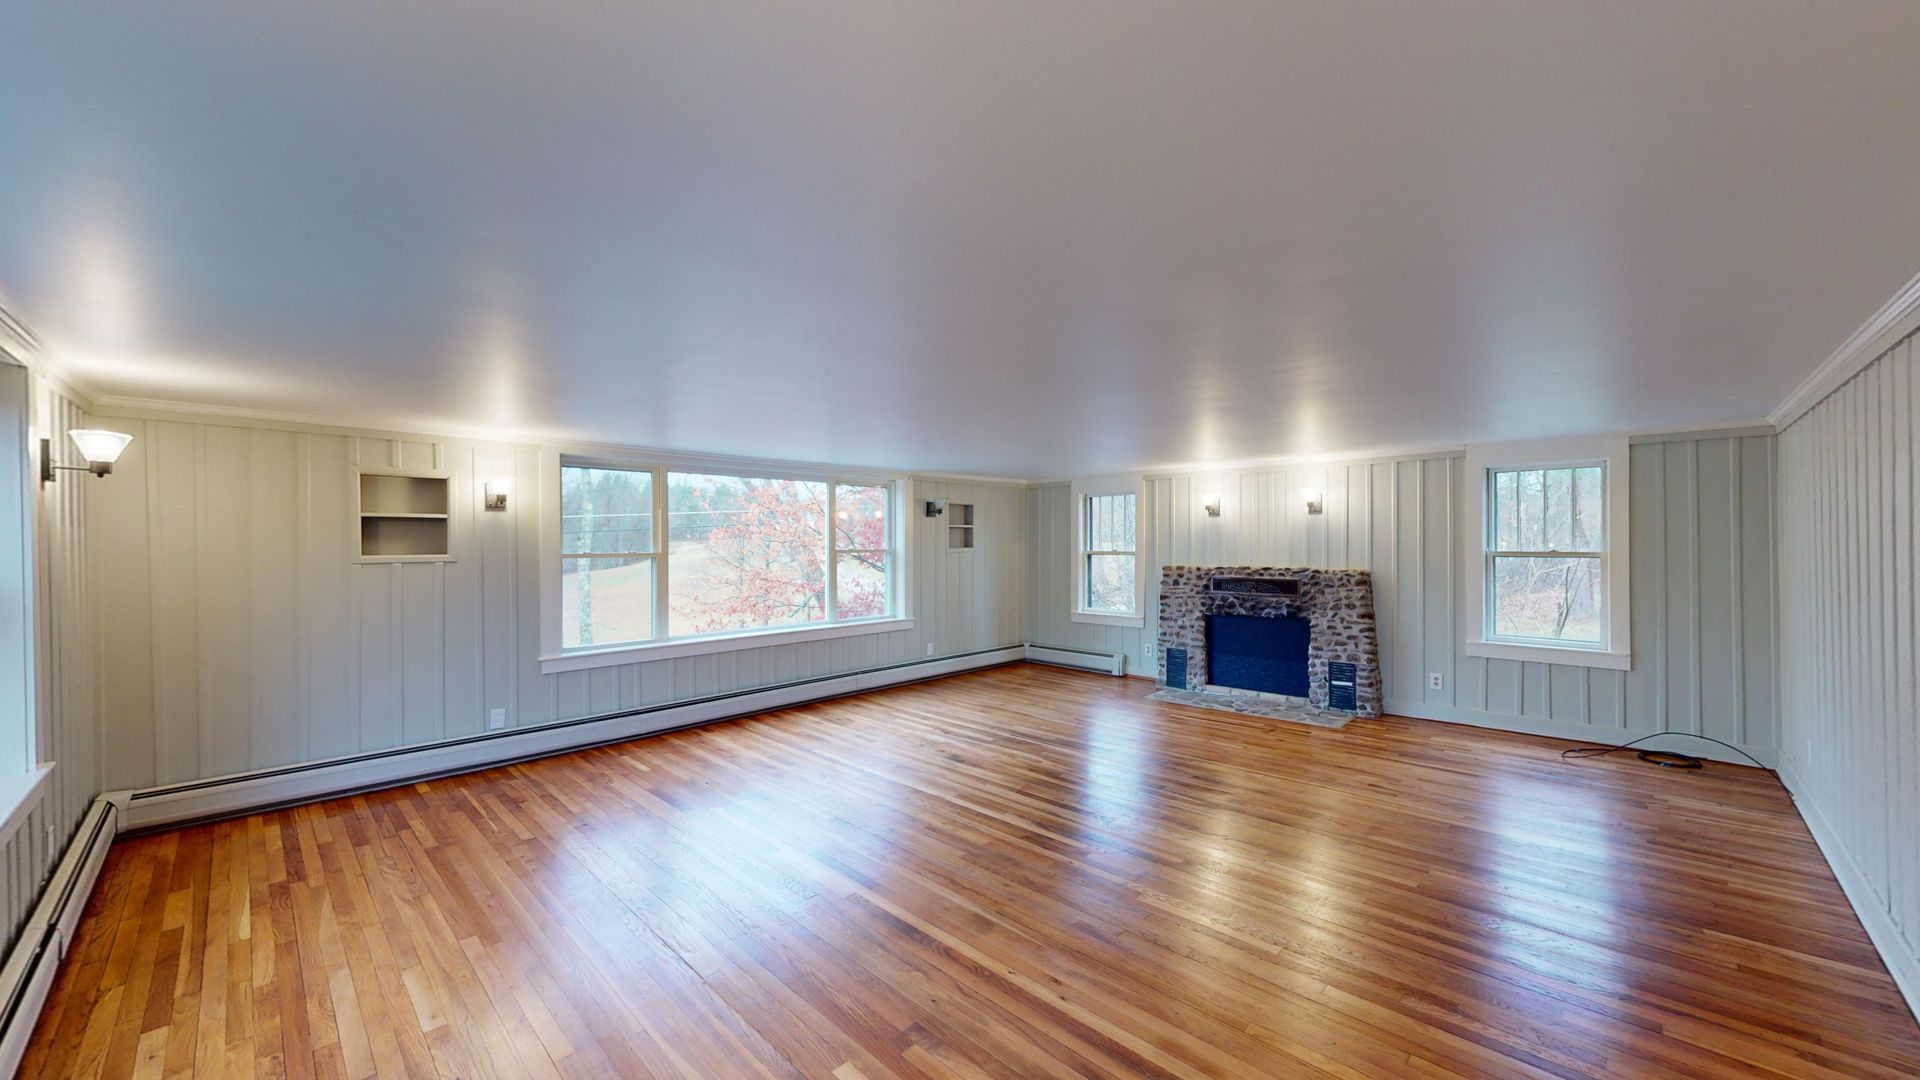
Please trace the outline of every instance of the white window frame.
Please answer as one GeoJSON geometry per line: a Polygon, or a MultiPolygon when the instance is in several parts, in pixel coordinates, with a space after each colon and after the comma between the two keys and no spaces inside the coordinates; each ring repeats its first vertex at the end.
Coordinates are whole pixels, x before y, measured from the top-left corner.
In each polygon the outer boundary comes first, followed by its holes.
{"type": "Polygon", "coordinates": [[[542,452],[541,475],[547,481],[540,496],[542,580],[540,671],[545,674],[794,643],[909,630],[914,625],[906,582],[910,581],[905,511],[912,497],[910,477],[857,470],[819,470],[766,461],[651,454],[643,458],[566,453],[556,449],[542,452]],[[827,621],[802,625],[674,636],[667,615],[671,566],[666,537],[669,473],[701,473],[749,478],[819,482],[827,485],[826,551],[827,621]],[[562,564],[568,557],[561,552],[560,471],[563,466],[648,472],[652,475],[654,551],[609,557],[646,557],[654,568],[654,639],[648,640],[566,648],[562,643],[562,564]],[[837,548],[836,485],[885,486],[888,490],[888,611],[883,615],[843,620],[837,618],[837,555],[854,549],[837,548]]]}
{"type": "Polygon", "coordinates": [[[1465,644],[1466,655],[1485,658],[1541,662],[1615,670],[1631,669],[1630,614],[1629,444],[1624,436],[1469,447],[1465,462],[1473,536],[1479,542],[1464,553],[1466,579],[1478,598],[1476,635],[1465,644]],[[1603,469],[1603,548],[1600,553],[1603,586],[1600,641],[1591,645],[1571,642],[1544,643],[1492,635],[1493,501],[1490,486],[1495,472],[1602,465],[1603,469]]]}
{"type": "Polygon", "coordinates": [[[1074,501],[1074,589],[1070,620],[1079,623],[1141,628],[1145,620],[1145,586],[1147,573],[1148,529],[1142,479],[1138,476],[1111,476],[1074,481],[1071,488],[1074,501]],[[1131,494],[1135,500],[1135,574],[1133,608],[1129,614],[1089,610],[1086,605],[1088,557],[1096,553],[1088,549],[1089,524],[1088,508],[1091,497],[1131,494]]]}
{"type": "Polygon", "coordinates": [[[65,440],[65,432],[42,431],[50,412],[28,369],[12,361],[0,347],[0,497],[0,677],[0,792],[0,846],[8,842],[41,804],[56,764],[39,759],[39,628],[45,616],[40,599],[52,585],[41,580],[43,568],[36,564],[36,543],[43,500],[55,497],[53,486],[40,484],[38,468],[38,438],[65,440]]]}

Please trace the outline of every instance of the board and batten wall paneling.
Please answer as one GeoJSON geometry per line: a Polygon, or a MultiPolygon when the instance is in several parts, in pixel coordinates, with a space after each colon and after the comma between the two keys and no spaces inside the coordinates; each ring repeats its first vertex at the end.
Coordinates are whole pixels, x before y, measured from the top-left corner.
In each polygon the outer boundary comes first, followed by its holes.
{"type": "Polygon", "coordinates": [[[506,708],[510,729],[1009,644],[1024,640],[1028,525],[1021,489],[1010,485],[917,480],[906,528],[914,549],[907,581],[916,624],[910,630],[667,659],[544,676],[538,671],[540,564],[540,451],[529,445],[445,440],[402,433],[371,435],[277,423],[125,413],[105,421],[136,435],[109,484],[96,485],[91,506],[102,540],[94,547],[96,587],[115,602],[103,631],[107,788],[140,788],[461,738],[485,731],[489,709],[506,708]],[[450,475],[454,562],[355,563],[355,466],[444,470],[450,475]],[[945,520],[925,518],[918,507],[927,498],[974,502],[978,546],[970,552],[947,552],[945,520]],[[507,513],[480,510],[480,487],[494,475],[515,479],[507,513]]]}
{"type": "Polygon", "coordinates": [[[1071,622],[1074,509],[1070,485],[1037,486],[1027,493],[1033,521],[1030,635],[1035,642],[1126,653],[1129,673],[1154,675],[1154,604],[1160,568],[1173,564],[1264,565],[1369,569],[1373,574],[1389,712],[1576,738],[1613,739],[1672,729],[1713,736],[1770,761],[1777,745],[1773,668],[1773,449],[1771,436],[1700,433],[1640,441],[1631,447],[1632,611],[1634,666],[1630,672],[1469,657],[1464,646],[1479,631],[1471,571],[1479,555],[1463,454],[1449,454],[1148,477],[1144,486],[1142,556],[1149,561],[1148,618],[1140,631],[1071,622]],[[1200,506],[1203,492],[1222,495],[1222,516],[1210,519],[1200,506]],[[1305,491],[1323,492],[1323,513],[1307,514],[1305,491]],[[1430,688],[1427,674],[1441,673],[1442,688],[1430,688]]]}
{"type": "Polygon", "coordinates": [[[1914,519],[1920,496],[1920,377],[1916,377],[1915,340],[1910,337],[1883,354],[1784,429],[1778,437],[1781,484],[1779,543],[1782,770],[1853,901],[1911,1000],[1920,1001],[1920,724],[1915,671],[1920,662],[1920,614],[1916,598],[1916,571],[1920,569],[1920,523],[1914,519]]]}
{"type": "MultiPolygon", "coordinates": [[[[116,478],[97,479],[82,473],[62,472],[53,483],[40,485],[35,472],[24,479],[35,516],[34,540],[35,696],[37,755],[55,767],[38,804],[0,852],[0,922],[9,948],[94,797],[100,792],[100,740],[96,722],[95,592],[88,574],[88,485],[111,483],[116,478]]],[[[32,434],[28,452],[37,456],[39,436],[53,439],[57,461],[76,460],[65,432],[91,425],[82,405],[45,380],[29,377],[32,434]]]]}

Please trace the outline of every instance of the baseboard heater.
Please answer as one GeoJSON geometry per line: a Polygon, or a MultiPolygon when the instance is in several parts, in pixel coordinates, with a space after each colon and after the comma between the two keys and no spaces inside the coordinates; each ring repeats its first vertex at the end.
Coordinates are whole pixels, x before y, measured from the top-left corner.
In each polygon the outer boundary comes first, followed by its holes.
{"type": "Polygon", "coordinates": [[[129,832],[215,819],[359,793],[572,751],[754,714],[1029,659],[1029,647],[1022,643],[638,708],[523,729],[494,732],[441,743],[381,751],[129,792],[121,831],[129,832]]]}
{"type": "Polygon", "coordinates": [[[16,1075],[60,963],[72,945],[76,929],[120,824],[120,809],[113,797],[101,796],[92,804],[0,969],[0,1077],[16,1075]]]}
{"type": "Polygon", "coordinates": [[[1027,660],[1058,666],[1095,671],[1115,676],[1124,676],[1125,654],[1115,654],[1065,647],[1034,644],[1026,645],[1027,660]]]}

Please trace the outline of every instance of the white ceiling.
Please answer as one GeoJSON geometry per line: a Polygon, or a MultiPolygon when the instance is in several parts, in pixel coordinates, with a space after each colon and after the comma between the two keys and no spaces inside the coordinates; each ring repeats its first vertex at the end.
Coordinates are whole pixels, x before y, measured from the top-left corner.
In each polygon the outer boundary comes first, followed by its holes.
{"type": "Polygon", "coordinates": [[[14,4],[0,49],[0,292],[90,391],[391,424],[461,426],[743,455],[1023,476],[1684,425],[1761,417],[1920,266],[1920,3],[1755,0],[1066,3],[697,2],[623,5],[568,3],[14,4]]]}

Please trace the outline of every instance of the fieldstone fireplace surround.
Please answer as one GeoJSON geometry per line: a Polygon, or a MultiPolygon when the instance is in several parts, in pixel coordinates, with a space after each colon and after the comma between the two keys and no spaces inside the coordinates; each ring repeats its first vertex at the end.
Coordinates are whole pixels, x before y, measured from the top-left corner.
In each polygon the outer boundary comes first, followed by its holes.
{"type": "Polygon", "coordinates": [[[1380,715],[1382,696],[1373,595],[1369,571],[1302,568],[1169,566],[1163,568],[1159,597],[1158,644],[1159,682],[1170,690],[1203,691],[1208,683],[1207,626],[1209,615],[1307,619],[1309,626],[1307,658],[1308,702],[1318,709],[1329,709],[1329,664],[1353,664],[1353,716],[1371,718],[1380,715]],[[1168,681],[1169,656],[1175,658],[1175,675],[1179,675],[1178,653],[1169,650],[1184,650],[1184,680],[1168,681]]]}

